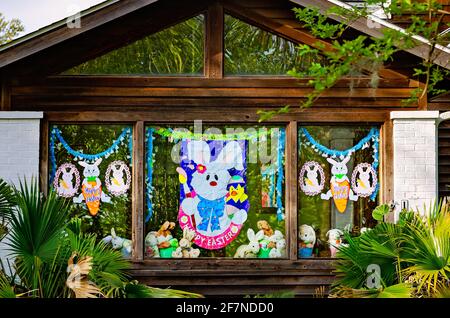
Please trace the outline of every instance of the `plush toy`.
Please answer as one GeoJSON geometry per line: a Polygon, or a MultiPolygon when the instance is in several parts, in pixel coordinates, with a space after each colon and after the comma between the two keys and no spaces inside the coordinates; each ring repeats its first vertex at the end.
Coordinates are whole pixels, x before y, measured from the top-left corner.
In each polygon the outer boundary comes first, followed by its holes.
{"type": "Polygon", "coordinates": [[[159,252],[161,258],[171,258],[173,252],[178,246],[178,240],[172,236],[171,231],[175,227],[175,223],[173,222],[166,221],[161,227],[156,234],[157,245],[159,252]]]}
{"type": "Polygon", "coordinates": [[[111,243],[113,249],[120,250],[124,258],[131,258],[132,248],[132,242],[131,240],[122,238],[116,235],[114,228],[112,228],[111,231],[111,235],[107,236],[101,240],[106,243],[111,243]]]}
{"type": "Polygon", "coordinates": [[[329,247],[330,249],[331,257],[335,257],[338,250],[342,243],[341,236],[344,234],[342,230],[338,229],[331,229],[325,234],[328,238],[329,247]]]}
{"type": "Polygon", "coordinates": [[[145,252],[147,257],[154,258],[159,258],[160,256],[158,245],[157,234],[156,230],[148,233],[145,239],[145,252]]]}
{"type": "Polygon", "coordinates": [[[276,241],[276,246],[270,250],[269,257],[270,258],[282,258],[286,257],[286,242],[284,238],[276,241]]]}
{"type": "Polygon", "coordinates": [[[249,242],[248,244],[239,246],[234,256],[236,258],[256,258],[260,250],[260,242],[258,242],[264,238],[264,232],[261,230],[255,234],[253,229],[248,229],[247,231],[247,235],[249,242]]]}
{"type": "Polygon", "coordinates": [[[199,257],[200,253],[200,250],[192,247],[192,242],[195,237],[196,233],[195,231],[191,230],[187,227],[186,226],[183,230],[183,237],[179,242],[179,244],[175,251],[172,252],[172,257],[175,258],[195,258],[199,257]]]}
{"type": "Polygon", "coordinates": [[[299,233],[299,237],[300,241],[299,246],[299,256],[302,258],[307,258],[312,256],[312,252],[316,241],[316,237],[314,229],[310,226],[305,224],[300,226],[299,233]]]}
{"type": "Polygon", "coordinates": [[[269,223],[265,220],[260,220],[257,222],[257,226],[259,230],[263,230],[265,236],[270,237],[275,234],[269,223]]]}

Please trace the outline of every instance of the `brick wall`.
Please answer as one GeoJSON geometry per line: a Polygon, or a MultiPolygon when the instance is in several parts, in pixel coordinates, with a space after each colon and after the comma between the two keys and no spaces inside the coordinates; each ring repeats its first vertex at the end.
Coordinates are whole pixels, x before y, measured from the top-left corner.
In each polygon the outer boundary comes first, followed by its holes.
{"type": "MultiPolygon", "coordinates": [[[[439,116],[439,112],[435,111],[403,111],[399,112],[391,112],[391,119],[393,120],[394,162],[394,201],[400,204],[406,200],[412,209],[418,209],[423,212],[424,204],[428,206],[437,198],[438,179],[437,174],[437,123],[439,116]]],[[[396,219],[398,215],[399,207],[397,210],[396,219]]]]}
{"type": "MultiPolygon", "coordinates": [[[[17,185],[19,180],[25,178],[29,181],[32,176],[39,177],[39,155],[40,133],[40,120],[43,116],[42,112],[0,112],[0,178],[17,185]]],[[[7,237],[0,242],[0,258],[6,267],[6,256],[8,252],[5,244],[9,238],[7,237]]]]}

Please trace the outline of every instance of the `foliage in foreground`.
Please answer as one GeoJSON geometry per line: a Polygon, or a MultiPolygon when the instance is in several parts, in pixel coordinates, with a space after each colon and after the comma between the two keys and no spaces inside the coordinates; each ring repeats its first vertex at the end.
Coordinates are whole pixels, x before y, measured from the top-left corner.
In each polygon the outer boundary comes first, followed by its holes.
{"type": "MultiPolygon", "coordinates": [[[[13,188],[13,196],[8,198],[8,191],[0,191],[0,202],[9,202],[12,207],[3,209],[2,213],[10,220],[10,237],[7,244],[10,250],[10,256],[14,258],[14,267],[17,277],[8,277],[4,270],[0,270],[0,298],[7,298],[19,296],[46,298],[74,297],[74,293],[66,284],[68,277],[68,261],[75,255],[80,259],[92,259],[92,266],[89,265],[86,280],[90,286],[96,286],[91,290],[99,290],[98,294],[90,296],[133,298],[166,297],[199,297],[199,295],[175,290],[153,288],[140,284],[136,281],[130,281],[130,277],[126,272],[130,267],[130,262],[124,259],[119,251],[114,250],[92,234],[82,233],[81,228],[81,221],[77,219],[69,220],[70,203],[66,200],[59,197],[51,190],[46,198],[40,192],[36,181],[32,181],[30,186],[25,180],[18,188],[13,188]]],[[[4,184],[0,180],[0,186],[4,184]]]]}
{"type": "Polygon", "coordinates": [[[450,287],[450,214],[449,205],[445,202],[430,206],[424,216],[415,211],[402,211],[398,224],[380,223],[374,228],[357,237],[352,237],[346,233],[347,246],[341,247],[337,255],[336,268],[337,281],[333,285],[332,296],[339,297],[444,297],[449,295],[450,287]],[[374,264],[380,268],[379,275],[370,269],[374,264]]]}

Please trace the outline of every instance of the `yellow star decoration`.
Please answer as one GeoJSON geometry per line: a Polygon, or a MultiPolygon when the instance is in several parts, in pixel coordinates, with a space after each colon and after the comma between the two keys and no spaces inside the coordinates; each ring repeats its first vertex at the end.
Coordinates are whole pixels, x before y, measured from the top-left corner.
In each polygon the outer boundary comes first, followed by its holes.
{"type": "Polygon", "coordinates": [[[241,203],[248,199],[248,197],[245,193],[244,190],[246,189],[240,185],[239,185],[235,188],[234,186],[230,186],[228,198],[227,196],[226,201],[227,202],[232,199],[233,201],[237,203],[239,200],[241,203]]]}

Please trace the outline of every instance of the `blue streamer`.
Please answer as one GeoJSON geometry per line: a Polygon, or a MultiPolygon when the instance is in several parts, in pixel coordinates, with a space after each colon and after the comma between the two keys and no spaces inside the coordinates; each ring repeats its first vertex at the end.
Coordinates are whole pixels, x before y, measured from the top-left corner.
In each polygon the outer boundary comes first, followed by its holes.
{"type": "Polygon", "coordinates": [[[118,149],[120,144],[125,138],[129,138],[129,142],[130,162],[132,155],[132,140],[131,135],[132,131],[130,127],[125,127],[120,135],[113,143],[109,148],[102,152],[95,154],[85,154],[75,150],[71,148],[62,136],[61,131],[56,127],[54,127],[51,132],[50,137],[50,158],[51,164],[50,179],[50,183],[52,182],[56,172],[56,166],[55,145],[56,139],[61,143],[67,152],[73,156],[84,160],[93,161],[104,157],[112,154],[118,149]]]}
{"type": "Polygon", "coordinates": [[[146,134],[147,142],[146,163],[147,161],[147,181],[146,179],[147,187],[146,195],[147,209],[147,215],[145,221],[146,224],[151,218],[153,214],[152,200],[151,195],[152,197],[153,187],[152,183],[153,173],[153,128],[147,128],[146,134]]]}
{"type": "MultiPolygon", "coordinates": [[[[352,153],[362,149],[366,143],[372,142],[373,155],[373,159],[372,166],[376,172],[377,170],[379,163],[379,129],[375,128],[371,129],[367,136],[360,140],[357,144],[352,147],[342,151],[337,150],[333,150],[326,147],[317,142],[309,133],[305,128],[301,128],[300,131],[301,133],[307,140],[312,146],[313,149],[317,149],[321,153],[333,158],[340,157],[345,157],[352,153]]],[[[379,182],[378,182],[374,191],[370,196],[370,200],[374,201],[378,193],[379,189],[379,182]]]]}
{"type": "Polygon", "coordinates": [[[281,128],[279,133],[278,140],[277,166],[278,171],[277,175],[276,188],[276,192],[277,214],[277,219],[280,223],[284,218],[283,209],[284,211],[282,200],[282,184],[284,177],[284,170],[283,163],[285,143],[285,132],[284,128],[281,128]]]}

